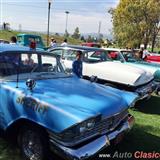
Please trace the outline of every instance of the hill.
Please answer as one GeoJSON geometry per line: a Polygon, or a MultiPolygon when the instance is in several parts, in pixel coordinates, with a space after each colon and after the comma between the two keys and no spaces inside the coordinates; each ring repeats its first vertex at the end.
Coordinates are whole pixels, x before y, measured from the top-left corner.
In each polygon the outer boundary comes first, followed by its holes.
{"type": "MultiPolygon", "coordinates": [[[[39,35],[41,36],[46,46],[47,36],[47,35],[42,33],[36,32],[25,32],[11,31],[7,31],[1,30],[0,33],[0,39],[4,39],[10,41],[10,37],[13,36],[15,36],[20,33],[34,34],[39,35]]],[[[81,42],[83,41],[79,40],[69,37],[68,39],[67,37],[68,41],[69,44],[73,44],[77,45],[83,43],[81,42]]],[[[57,42],[58,43],[62,43],[64,39],[64,37],[60,35],[50,35],[50,39],[52,36],[57,42]]]]}

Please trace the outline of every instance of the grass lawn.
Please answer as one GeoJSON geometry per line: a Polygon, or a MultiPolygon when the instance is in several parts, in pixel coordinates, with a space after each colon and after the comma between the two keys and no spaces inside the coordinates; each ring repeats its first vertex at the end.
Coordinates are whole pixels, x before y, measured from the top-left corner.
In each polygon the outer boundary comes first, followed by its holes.
{"type": "MultiPolygon", "coordinates": [[[[154,152],[160,152],[160,97],[154,96],[152,96],[150,100],[146,101],[145,102],[136,104],[136,108],[130,110],[130,113],[135,116],[136,122],[133,128],[124,139],[120,144],[114,147],[101,151],[102,154],[110,154],[112,155],[116,151],[123,153],[128,152],[134,153],[135,151],[154,152]]],[[[19,151],[13,144],[7,142],[2,138],[0,138],[0,160],[20,160],[19,151]]],[[[97,157],[100,154],[97,154],[97,156],[95,156],[94,160],[101,159],[97,157]]]]}

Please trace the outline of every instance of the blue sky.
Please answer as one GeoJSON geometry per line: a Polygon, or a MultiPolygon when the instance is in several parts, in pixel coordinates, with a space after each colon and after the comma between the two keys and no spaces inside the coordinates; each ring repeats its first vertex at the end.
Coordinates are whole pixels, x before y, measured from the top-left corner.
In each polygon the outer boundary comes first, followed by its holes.
{"type": "MultiPolygon", "coordinates": [[[[101,20],[101,33],[106,33],[110,32],[111,28],[112,28],[111,17],[107,12],[108,9],[112,7],[116,7],[119,1],[120,0],[52,0],[51,8],[50,23],[50,32],[58,32],[63,33],[65,29],[66,17],[65,11],[69,11],[68,20],[68,29],[69,33],[73,33],[75,28],[78,26],[81,33],[85,33],[98,32],[98,25],[101,20]]],[[[11,23],[11,28],[15,29],[19,28],[20,23],[22,27],[22,30],[26,30],[45,31],[47,30],[47,18],[48,4],[48,0],[0,0],[0,19],[1,25],[4,21],[11,23]]]]}

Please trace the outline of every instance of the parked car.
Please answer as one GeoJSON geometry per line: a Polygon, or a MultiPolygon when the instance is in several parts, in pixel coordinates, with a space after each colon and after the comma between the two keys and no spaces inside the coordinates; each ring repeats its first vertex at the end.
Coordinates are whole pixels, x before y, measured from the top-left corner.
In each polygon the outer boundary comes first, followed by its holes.
{"type": "MultiPolygon", "coordinates": [[[[156,52],[151,52],[147,50],[143,50],[143,60],[147,62],[156,63],[160,63],[160,54],[159,54],[156,52]]],[[[141,50],[139,49],[135,49],[132,51],[136,53],[134,54],[136,54],[141,50]]]]}
{"type": "Polygon", "coordinates": [[[65,73],[65,69],[61,63],[59,56],[55,56],[51,53],[43,51],[31,51],[28,47],[24,47],[16,45],[5,45],[0,44],[0,90],[1,94],[0,103],[0,128],[8,135],[14,136],[17,141],[25,159],[30,160],[46,160],[50,149],[61,155],[63,158],[76,159],[84,159],[92,156],[102,149],[108,146],[113,142],[117,143],[122,135],[124,137],[124,133],[131,129],[135,118],[128,113],[128,108],[133,105],[138,96],[130,92],[123,91],[113,88],[94,83],[78,78],[74,75],[65,73]]]}
{"type": "Polygon", "coordinates": [[[122,62],[120,63],[131,65],[137,67],[138,67],[145,70],[150,72],[154,75],[155,81],[160,82],[160,64],[157,64],[145,62],[145,61],[137,57],[133,52],[134,51],[123,49],[108,48],[104,49],[106,50],[109,57],[113,59],[111,60],[122,62]]]}
{"type": "Polygon", "coordinates": [[[2,39],[0,39],[0,43],[10,44],[9,43],[9,41],[2,39]]]}
{"type": "Polygon", "coordinates": [[[100,43],[91,42],[88,42],[80,44],[83,46],[94,47],[100,48],[101,47],[100,43]]]}
{"type": "Polygon", "coordinates": [[[97,82],[102,84],[109,85],[113,87],[129,91],[135,92],[139,94],[139,98],[142,99],[149,97],[150,97],[151,93],[155,90],[157,86],[154,82],[153,76],[151,73],[139,68],[124,64],[114,62],[107,56],[107,52],[103,49],[96,48],[92,47],[73,46],[61,47],[61,46],[54,49],[50,49],[49,51],[54,54],[57,55],[61,55],[62,59],[63,62],[66,67],[71,69],[72,68],[72,64],[76,57],[77,51],[77,50],[81,51],[84,55],[83,60],[83,74],[85,79],[89,79],[92,75],[99,77],[97,82]]]}
{"type": "Polygon", "coordinates": [[[160,65],[160,54],[153,53],[149,53],[148,56],[147,54],[144,60],[148,62],[157,63],[159,63],[160,65]]]}
{"type": "Polygon", "coordinates": [[[36,48],[39,48],[44,49],[45,47],[45,46],[41,37],[42,36],[37,35],[27,34],[18,34],[17,37],[17,43],[23,46],[28,46],[29,47],[32,40],[33,42],[33,39],[36,43],[36,48]]]}

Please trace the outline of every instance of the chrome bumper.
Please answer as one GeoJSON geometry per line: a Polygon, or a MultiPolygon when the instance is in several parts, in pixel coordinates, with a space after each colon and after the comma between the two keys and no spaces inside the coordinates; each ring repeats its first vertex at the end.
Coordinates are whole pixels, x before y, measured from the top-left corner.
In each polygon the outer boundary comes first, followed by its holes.
{"type": "Polygon", "coordinates": [[[150,83],[146,86],[144,86],[142,87],[137,89],[136,92],[137,93],[139,94],[139,99],[137,100],[142,100],[146,98],[150,99],[148,98],[150,98],[152,93],[157,91],[159,84],[160,83],[158,83],[154,81],[150,83]]]}
{"type": "MultiPolygon", "coordinates": [[[[53,151],[61,156],[65,157],[65,159],[76,160],[81,160],[86,159],[94,155],[101,150],[109,146],[110,145],[110,141],[114,139],[121,133],[127,132],[128,131],[132,128],[133,122],[131,124],[128,119],[128,121],[123,122],[117,129],[108,134],[102,136],[80,147],[75,149],[73,148],[69,148],[61,145],[52,140],[50,140],[51,146],[51,148],[53,151]]],[[[134,122],[134,117],[132,116],[128,117],[133,119],[134,122]]]]}

